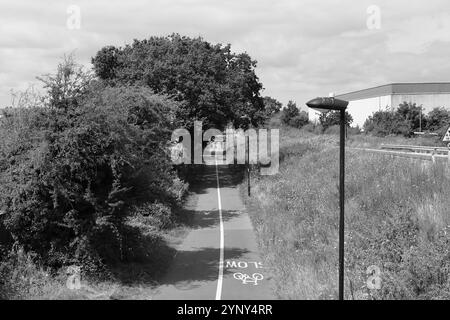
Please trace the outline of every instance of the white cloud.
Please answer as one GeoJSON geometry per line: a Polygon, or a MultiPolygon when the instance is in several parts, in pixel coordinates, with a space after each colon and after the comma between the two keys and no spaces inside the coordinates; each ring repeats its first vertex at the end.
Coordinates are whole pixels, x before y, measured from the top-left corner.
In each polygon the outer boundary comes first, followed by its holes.
{"type": "Polygon", "coordinates": [[[387,44],[390,52],[413,53],[421,54],[426,52],[429,49],[430,45],[437,41],[450,42],[450,13],[438,13],[432,16],[419,16],[410,18],[400,23],[389,35],[387,44]]]}
{"type": "Polygon", "coordinates": [[[446,71],[450,64],[446,58],[450,52],[450,29],[449,2],[445,0],[357,1],[351,0],[339,1],[289,0],[281,1],[259,0],[159,0],[143,1],[100,0],[96,1],[78,0],[49,1],[1,0],[0,22],[0,106],[9,103],[9,89],[22,88],[34,80],[37,75],[54,71],[58,62],[64,54],[75,50],[76,56],[82,63],[89,64],[91,58],[101,47],[111,44],[121,46],[131,42],[135,38],[141,39],[152,35],[165,35],[175,32],[191,36],[202,36],[210,42],[231,43],[233,51],[246,51],[259,62],[257,72],[266,89],[263,94],[271,95],[285,103],[289,100],[296,100],[299,107],[312,97],[332,92],[341,93],[391,82],[408,81],[441,81],[449,79],[446,71]],[[81,10],[81,30],[70,30],[66,28],[67,7],[72,4],[79,5],[81,10]],[[381,30],[368,30],[366,24],[368,6],[374,4],[381,8],[381,30]]]}

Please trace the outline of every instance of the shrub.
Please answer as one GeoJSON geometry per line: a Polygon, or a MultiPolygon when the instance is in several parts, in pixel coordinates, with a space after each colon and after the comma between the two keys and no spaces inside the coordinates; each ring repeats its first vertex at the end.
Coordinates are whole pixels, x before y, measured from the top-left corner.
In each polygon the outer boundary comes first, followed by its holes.
{"type": "Polygon", "coordinates": [[[282,103],[271,97],[267,96],[266,96],[263,98],[264,102],[265,111],[268,117],[270,117],[279,112],[281,112],[280,111],[282,107],[282,103]]]}
{"type": "Polygon", "coordinates": [[[284,108],[281,112],[281,118],[280,116],[281,122],[285,124],[296,128],[300,128],[309,123],[309,120],[308,113],[304,111],[299,111],[299,110],[296,105],[293,101],[289,101],[286,108],[284,108]]]}
{"type": "Polygon", "coordinates": [[[393,111],[385,110],[387,111],[377,111],[365,121],[364,126],[364,131],[367,133],[371,133],[376,136],[399,135],[409,136],[411,133],[411,129],[409,123],[397,113],[393,111]]]}
{"type": "Polygon", "coordinates": [[[291,101],[289,101],[286,107],[282,110],[281,119],[284,124],[288,124],[289,125],[291,120],[297,116],[299,115],[299,110],[297,107],[295,102],[291,101]]]}
{"type": "MultiPolygon", "coordinates": [[[[5,212],[5,225],[19,245],[29,252],[34,252],[46,265],[56,268],[68,264],[82,264],[101,267],[105,263],[114,263],[123,259],[123,248],[124,222],[130,208],[139,203],[160,201],[169,204],[177,202],[182,192],[182,184],[177,180],[165,147],[170,138],[173,116],[178,104],[164,96],[155,95],[150,89],[136,86],[123,86],[109,87],[97,82],[90,81],[72,90],[59,90],[58,86],[80,80],[79,73],[70,71],[74,64],[69,63],[59,67],[58,75],[45,78],[50,91],[45,107],[21,109],[14,110],[0,125],[1,132],[8,138],[3,141],[0,150],[0,206],[5,212]]],[[[165,226],[167,222],[167,211],[158,216],[165,226]]]]}
{"type": "MultiPolygon", "coordinates": [[[[326,129],[329,127],[336,125],[340,125],[341,119],[340,111],[329,111],[320,114],[319,119],[320,124],[326,129]]],[[[353,121],[353,119],[351,115],[346,111],[345,112],[345,122],[348,128],[349,127],[353,121]]]]}
{"type": "Polygon", "coordinates": [[[49,270],[45,270],[36,263],[36,257],[31,254],[27,253],[21,248],[16,248],[12,251],[4,250],[0,256],[0,299],[12,299],[35,298],[41,297],[46,293],[46,289],[53,285],[49,270]]]}
{"type": "Polygon", "coordinates": [[[163,229],[171,226],[173,222],[171,208],[159,202],[155,202],[153,203],[145,203],[134,207],[131,216],[141,223],[156,229],[163,229]]]}
{"type": "Polygon", "coordinates": [[[301,128],[309,123],[309,118],[307,112],[303,111],[301,111],[298,115],[294,117],[289,121],[289,125],[296,128],[301,128]]]}
{"type": "MultiPolygon", "coordinates": [[[[440,133],[439,131],[446,130],[450,124],[450,111],[442,107],[443,108],[435,108],[428,113],[427,118],[427,130],[433,131],[437,131],[440,133]]],[[[441,134],[445,134],[445,131],[444,133],[441,134]]]]}

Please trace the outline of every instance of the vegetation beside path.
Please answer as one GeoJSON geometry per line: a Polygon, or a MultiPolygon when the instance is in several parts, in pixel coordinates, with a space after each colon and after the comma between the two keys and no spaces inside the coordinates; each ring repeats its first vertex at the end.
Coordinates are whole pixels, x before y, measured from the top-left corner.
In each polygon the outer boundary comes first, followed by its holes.
{"type": "MultiPolygon", "coordinates": [[[[346,150],[346,180],[345,289],[346,299],[450,299],[450,221],[450,171],[447,166],[439,163],[433,164],[346,150]],[[371,265],[380,269],[381,289],[370,290],[367,284],[370,274],[365,273],[371,265]]],[[[246,196],[246,185],[242,184],[242,193],[258,236],[258,240],[266,265],[272,269],[277,284],[276,293],[280,299],[337,299],[338,233],[338,155],[338,135],[317,135],[298,129],[283,127],[281,131],[280,170],[278,175],[264,177],[253,175],[252,180],[252,194],[250,198],[246,196]]],[[[349,137],[348,144],[353,145],[376,145],[380,139],[356,135],[349,137]]],[[[395,143],[418,143],[404,138],[396,138],[395,143]]],[[[381,143],[392,143],[387,137],[381,143]]]]}

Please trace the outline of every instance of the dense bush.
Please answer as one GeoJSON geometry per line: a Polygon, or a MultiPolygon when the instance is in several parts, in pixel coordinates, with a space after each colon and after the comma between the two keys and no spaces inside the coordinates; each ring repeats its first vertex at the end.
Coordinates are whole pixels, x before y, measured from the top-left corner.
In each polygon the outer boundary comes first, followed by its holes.
{"type": "MultiPolygon", "coordinates": [[[[126,230],[124,222],[132,207],[144,203],[160,202],[170,206],[179,200],[183,187],[176,179],[165,147],[170,138],[173,120],[178,104],[164,96],[155,95],[149,88],[134,86],[121,86],[109,87],[83,76],[71,61],[60,65],[57,75],[45,77],[48,93],[45,107],[12,109],[1,121],[0,128],[3,139],[0,149],[0,207],[5,211],[4,222],[15,242],[27,251],[36,253],[45,264],[54,267],[75,263],[93,266],[123,260],[123,237],[126,230]],[[61,84],[68,85],[75,90],[61,90],[61,84]]],[[[159,216],[166,223],[168,211],[159,216]]]]}
{"type": "Polygon", "coordinates": [[[309,118],[307,112],[303,111],[300,112],[300,113],[289,121],[289,125],[290,125],[296,128],[301,128],[309,123],[309,118]]]}
{"type": "Polygon", "coordinates": [[[150,226],[156,229],[164,229],[168,227],[173,223],[172,216],[171,208],[164,204],[159,202],[149,203],[151,202],[147,202],[140,205],[134,207],[132,211],[131,216],[140,221],[142,224],[150,226]]]}
{"type": "MultiPolygon", "coordinates": [[[[339,125],[340,125],[341,118],[340,111],[329,111],[327,112],[321,113],[319,117],[319,123],[323,126],[324,130],[332,126],[339,125]]],[[[353,121],[353,119],[351,115],[346,111],[345,112],[345,122],[347,127],[351,127],[350,126],[353,121]]]]}
{"type": "Polygon", "coordinates": [[[423,111],[423,107],[419,106],[415,103],[411,103],[403,102],[398,107],[396,111],[400,118],[404,120],[413,132],[414,131],[426,128],[427,126],[427,119],[426,115],[422,115],[423,111]]]}
{"type": "Polygon", "coordinates": [[[264,103],[265,111],[267,115],[267,117],[269,117],[280,112],[280,111],[282,107],[282,103],[271,97],[267,96],[266,95],[263,99],[264,103]]]}
{"type": "Polygon", "coordinates": [[[426,129],[433,132],[436,132],[442,136],[446,133],[445,132],[450,125],[450,110],[444,109],[446,108],[440,107],[442,108],[435,108],[430,111],[427,115],[427,124],[426,129]]]}
{"type": "Polygon", "coordinates": [[[285,124],[296,128],[300,128],[308,124],[309,122],[309,118],[308,113],[304,111],[300,111],[297,107],[295,102],[291,101],[289,101],[286,107],[282,110],[281,115],[281,121],[285,124]]]}
{"type": "Polygon", "coordinates": [[[411,133],[410,129],[407,123],[398,115],[394,112],[390,111],[377,111],[365,121],[364,126],[364,131],[367,133],[371,133],[377,136],[381,136],[401,134],[407,136],[411,133]]]}
{"type": "Polygon", "coordinates": [[[27,253],[22,249],[15,249],[13,250],[3,250],[1,257],[2,258],[0,265],[0,299],[4,300],[11,299],[42,298],[51,275],[44,269],[37,267],[33,253],[27,253]]]}
{"type": "Polygon", "coordinates": [[[296,105],[296,103],[292,101],[289,101],[286,107],[282,110],[281,117],[281,121],[285,124],[289,125],[290,121],[295,117],[299,115],[300,112],[296,105]]]}

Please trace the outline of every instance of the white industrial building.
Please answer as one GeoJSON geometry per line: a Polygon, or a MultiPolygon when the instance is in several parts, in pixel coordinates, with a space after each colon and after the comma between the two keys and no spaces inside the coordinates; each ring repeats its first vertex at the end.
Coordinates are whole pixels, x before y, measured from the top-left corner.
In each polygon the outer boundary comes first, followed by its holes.
{"type": "Polygon", "coordinates": [[[421,104],[424,109],[424,114],[436,107],[443,107],[450,108],[450,83],[395,83],[343,94],[335,95],[336,98],[349,101],[348,111],[354,119],[353,126],[359,125],[361,128],[365,120],[375,112],[381,110],[388,108],[396,109],[400,103],[407,102],[416,103],[419,107],[421,104]]]}

